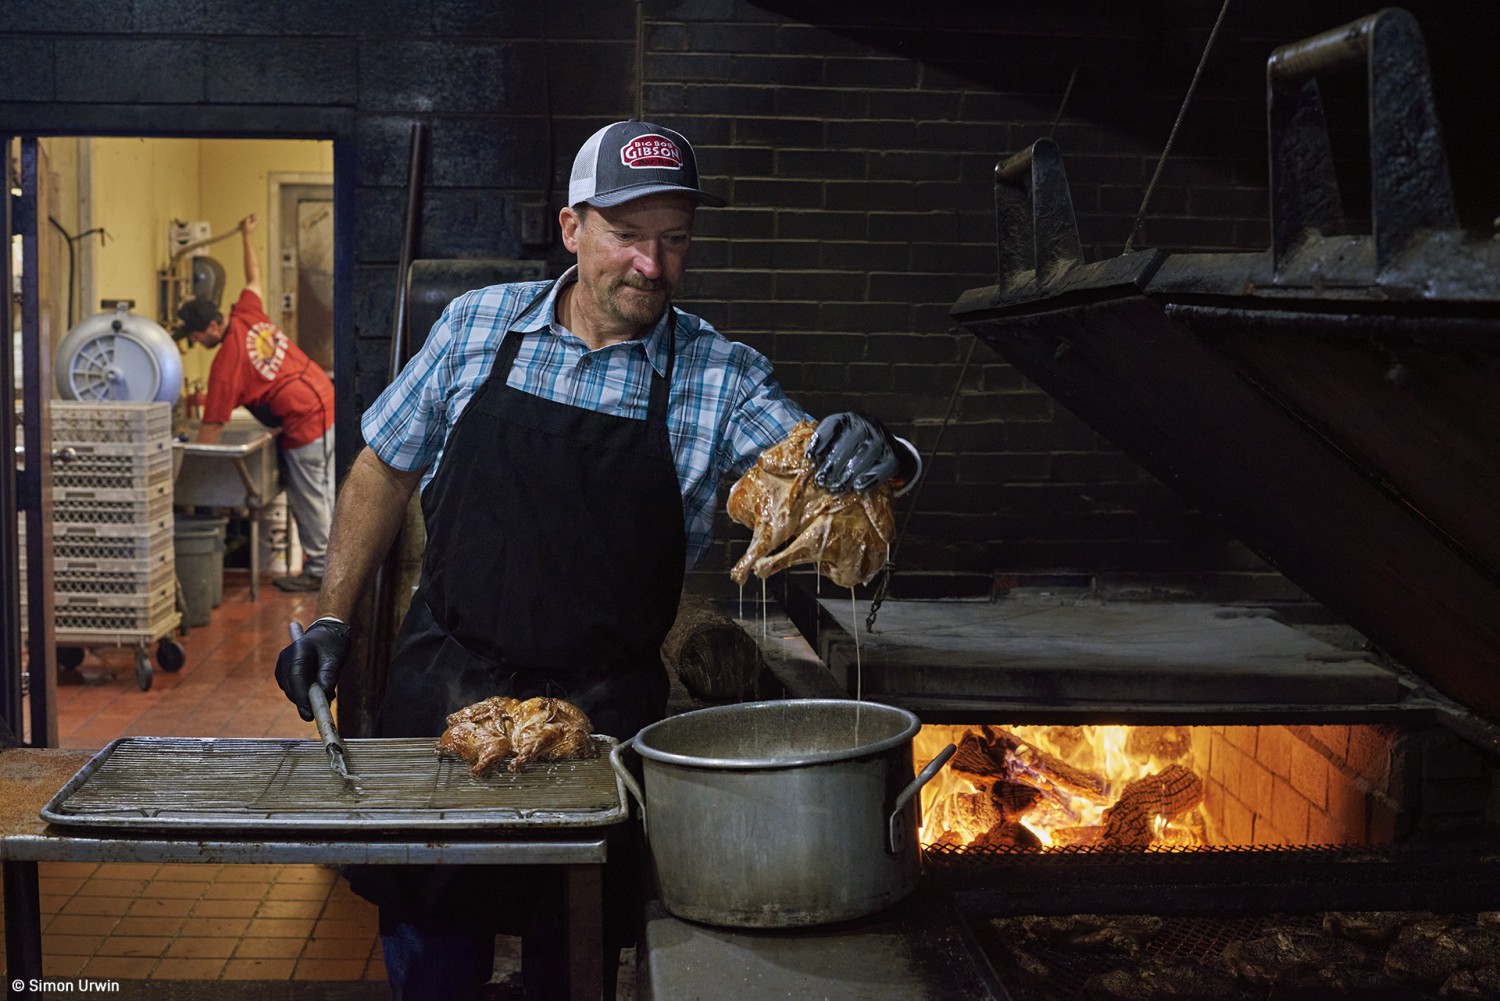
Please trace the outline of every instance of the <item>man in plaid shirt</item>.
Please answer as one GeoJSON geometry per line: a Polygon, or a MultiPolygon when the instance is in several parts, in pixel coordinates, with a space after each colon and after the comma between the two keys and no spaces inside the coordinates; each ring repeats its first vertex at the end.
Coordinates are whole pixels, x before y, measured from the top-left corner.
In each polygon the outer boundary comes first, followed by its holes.
{"type": "MultiPolygon", "coordinates": [[[[669,683],[658,652],[677,610],[685,571],[709,546],[717,487],[808,416],[783,394],[765,357],[670,304],[685,272],[696,207],[723,202],[700,190],[694,150],[678,132],[631,120],[600,129],[579,150],[560,222],[564,244],[578,263],[555,281],[500,285],[468,293],[451,302],[419,353],[362,418],[366,442],[340,493],[317,619],[278,659],[277,680],[307,720],[310,682],[332,691],[349,644],[349,618],[402,521],[408,499],[420,483],[428,538],[422,577],[390,666],[378,736],[438,736],[448,713],[492,695],[565,697],[589,714],[595,731],[624,739],[663,716],[669,683]]],[[[505,867],[366,868],[350,876],[356,890],[379,904],[386,964],[393,988],[401,998],[473,998],[490,976],[495,931],[524,934],[523,974],[529,999],[567,996],[564,942],[557,876],[505,867]]],[[[824,418],[808,449],[818,483],[834,493],[915,480],[921,466],[913,448],[867,417],[845,412],[824,418]]],[[[616,846],[606,870],[608,975],[613,979],[630,894],[616,884],[630,853],[616,846]]]]}

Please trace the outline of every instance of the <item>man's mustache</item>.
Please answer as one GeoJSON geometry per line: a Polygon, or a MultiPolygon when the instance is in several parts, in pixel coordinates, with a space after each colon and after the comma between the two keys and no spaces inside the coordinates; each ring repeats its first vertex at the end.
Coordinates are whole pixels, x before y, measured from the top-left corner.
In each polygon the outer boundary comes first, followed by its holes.
{"type": "Polygon", "coordinates": [[[629,287],[641,291],[647,291],[670,290],[670,286],[665,281],[657,280],[629,281],[631,280],[621,279],[616,282],[616,287],[629,287]]]}

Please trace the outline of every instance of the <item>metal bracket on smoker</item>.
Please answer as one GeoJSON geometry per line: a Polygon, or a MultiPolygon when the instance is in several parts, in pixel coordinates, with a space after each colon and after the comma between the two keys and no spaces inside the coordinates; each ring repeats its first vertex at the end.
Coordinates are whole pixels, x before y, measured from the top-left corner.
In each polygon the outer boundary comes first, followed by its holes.
{"type": "Polygon", "coordinates": [[[1077,222],[1061,153],[1054,141],[1044,138],[999,163],[995,169],[995,200],[997,251],[997,285],[964,293],[951,312],[959,323],[1001,315],[1044,299],[1064,306],[1140,292],[1166,256],[1159,250],[1142,251],[1085,264],[1077,222]]]}
{"type": "Polygon", "coordinates": [[[1274,51],[1267,63],[1267,94],[1271,184],[1272,250],[1276,274],[1280,276],[1293,250],[1308,237],[1335,235],[1343,231],[1343,216],[1330,141],[1318,86],[1318,76],[1364,66],[1368,77],[1372,225],[1377,273],[1387,272],[1420,231],[1458,228],[1458,217],[1434,100],[1424,42],[1416,20],[1405,10],[1390,8],[1274,51]]]}

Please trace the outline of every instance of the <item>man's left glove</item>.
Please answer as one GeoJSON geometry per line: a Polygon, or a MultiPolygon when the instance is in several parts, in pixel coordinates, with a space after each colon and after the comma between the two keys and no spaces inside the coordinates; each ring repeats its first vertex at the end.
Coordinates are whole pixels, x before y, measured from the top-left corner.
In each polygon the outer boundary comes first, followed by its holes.
{"type": "Polygon", "coordinates": [[[825,417],[817,426],[807,448],[806,454],[814,469],[814,482],[832,493],[869,490],[882,481],[892,479],[907,481],[916,474],[918,460],[912,452],[881,423],[856,412],[841,412],[825,417]]]}
{"type": "Polygon", "coordinates": [[[335,688],[343,661],[351,643],[352,629],[337,618],[328,617],[315,620],[300,638],[282,650],[278,657],[275,674],[278,685],[297,708],[302,719],[309,722],[314,718],[308,694],[309,684],[316,681],[324,691],[330,702],[335,698],[335,688]]]}

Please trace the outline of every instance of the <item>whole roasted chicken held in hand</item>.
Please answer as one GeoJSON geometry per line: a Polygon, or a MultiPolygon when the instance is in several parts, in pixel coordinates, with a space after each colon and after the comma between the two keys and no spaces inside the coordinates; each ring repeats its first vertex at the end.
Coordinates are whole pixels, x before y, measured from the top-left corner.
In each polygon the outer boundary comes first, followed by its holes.
{"type": "Polygon", "coordinates": [[[480,777],[506,757],[511,756],[508,771],[518,773],[531,761],[554,761],[596,757],[598,752],[590,737],[592,726],[586,713],[562,699],[538,697],[525,700],[496,696],[456,711],[446,718],[447,728],[438,740],[435,750],[438,755],[468,761],[473,775],[480,777]]]}
{"type": "Polygon", "coordinates": [[[812,420],[799,423],[786,439],[767,449],[731,490],[726,507],[731,518],[753,530],[749,549],[730,571],[734,580],[742,585],[752,572],[762,579],[793,565],[810,563],[836,584],[847,587],[868,582],[886,562],[894,532],[890,488],[884,482],[867,491],[832,494],[815,484],[813,467],[806,456],[807,445],[817,426],[812,420]]]}

